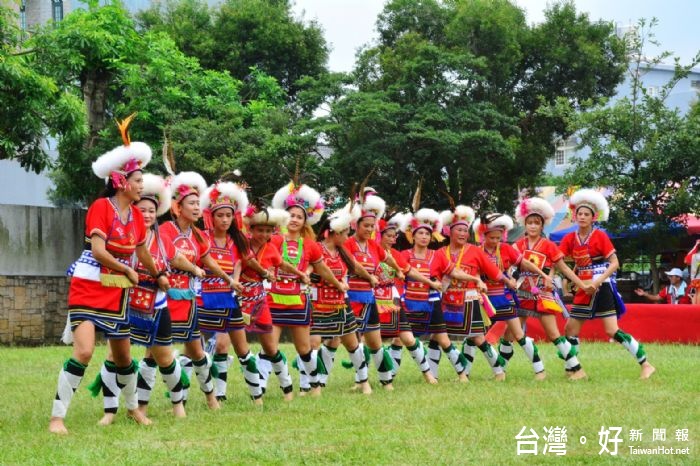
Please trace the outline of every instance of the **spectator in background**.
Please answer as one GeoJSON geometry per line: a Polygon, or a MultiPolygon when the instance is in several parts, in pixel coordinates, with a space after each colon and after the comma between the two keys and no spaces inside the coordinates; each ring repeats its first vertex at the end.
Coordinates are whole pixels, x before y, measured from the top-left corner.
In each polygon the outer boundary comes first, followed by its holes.
{"type": "Polygon", "coordinates": [[[678,268],[674,268],[665,273],[668,277],[670,281],[669,285],[664,287],[658,294],[651,294],[638,287],[635,291],[636,294],[651,301],[661,303],[665,302],[668,304],[690,304],[691,302],[689,297],[687,294],[686,283],[682,280],[683,272],[678,268]]]}

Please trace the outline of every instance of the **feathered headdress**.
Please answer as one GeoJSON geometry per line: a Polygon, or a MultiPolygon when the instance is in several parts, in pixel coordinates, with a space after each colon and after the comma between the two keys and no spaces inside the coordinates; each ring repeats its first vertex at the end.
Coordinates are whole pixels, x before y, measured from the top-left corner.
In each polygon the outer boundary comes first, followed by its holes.
{"type": "Polygon", "coordinates": [[[498,230],[504,232],[504,241],[506,240],[508,231],[512,230],[514,226],[513,219],[508,215],[497,213],[492,213],[481,216],[474,221],[473,226],[477,242],[482,242],[485,235],[490,232],[498,230]]]}
{"type": "Polygon", "coordinates": [[[472,208],[464,205],[457,205],[448,210],[442,211],[440,214],[440,218],[443,225],[443,234],[448,237],[451,229],[456,226],[463,225],[469,228],[475,219],[475,213],[472,208]]]}
{"type": "Polygon", "coordinates": [[[537,215],[541,217],[545,224],[549,224],[552,220],[554,216],[554,211],[549,202],[544,199],[537,197],[533,197],[522,200],[516,210],[516,221],[524,226],[527,218],[532,215],[537,215]]]}
{"type": "Polygon", "coordinates": [[[148,173],[144,173],[143,178],[143,190],[141,195],[141,199],[148,199],[156,204],[156,215],[161,216],[170,210],[172,193],[168,183],[161,176],[148,173]]]}
{"type": "Polygon", "coordinates": [[[409,214],[407,225],[406,235],[409,242],[413,242],[413,237],[418,230],[422,228],[427,229],[435,240],[440,241],[444,239],[441,233],[442,228],[442,224],[439,213],[433,209],[423,208],[413,214],[409,214]]]}
{"type": "Polygon", "coordinates": [[[199,174],[192,171],[185,172],[180,172],[172,178],[171,185],[174,203],[179,203],[187,196],[194,194],[201,196],[207,188],[206,180],[199,174]]]}
{"type": "Polygon", "coordinates": [[[238,226],[240,226],[243,212],[247,210],[249,204],[247,195],[244,189],[239,185],[233,182],[219,181],[208,188],[200,198],[200,208],[202,209],[205,227],[210,230],[213,229],[213,222],[212,215],[218,209],[226,207],[232,209],[238,226]]]}
{"type": "Polygon", "coordinates": [[[609,205],[602,193],[592,189],[580,189],[571,196],[569,200],[569,207],[574,217],[579,207],[588,207],[593,213],[593,221],[603,222],[608,220],[609,214],[609,205]]]}
{"type": "Polygon", "coordinates": [[[335,233],[339,233],[347,229],[349,229],[354,218],[350,210],[350,204],[349,204],[335,211],[329,215],[328,221],[330,231],[335,233]]]}
{"type": "Polygon", "coordinates": [[[323,214],[325,207],[322,197],[317,191],[305,184],[298,185],[293,180],[276,192],[271,204],[273,208],[286,210],[292,207],[299,207],[306,213],[306,220],[309,225],[314,225],[320,220],[323,214]]]}
{"type": "Polygon", "coordinates": [[[394,229],[401,232],[405,232],[411,219],[411,214],[406,212],[406,213],[397,212],[389,217],[388,219],[380,219],[379,224],[379,231],[382,235],[386,230],[394,229]]]}
{"type": "Polygon", "coordinates": [[[286,226],[290,218],[290,214],[285,210],[282,209],[268,208],[254,203],[249,205],[244,215],[244,218],[251,227],[258,225],[271,226],[277,228],[282,228],[286,226]]]}
{"type": "Polygon", "coordinates": [[[142,142],[131,142],[128,129],[137,113],[133,113],[123,120],[117,123],[123,141],[123,145],[115,148],[99,157],[96,161],[92,163],[92,169],[96,176],[107,181],[111,179],[114,187],[119,189],[127,187],[126,178],[130,173],[138,170],[142,170],[151,160],[152,154],[151,148],[146,144],[142,142]]]}

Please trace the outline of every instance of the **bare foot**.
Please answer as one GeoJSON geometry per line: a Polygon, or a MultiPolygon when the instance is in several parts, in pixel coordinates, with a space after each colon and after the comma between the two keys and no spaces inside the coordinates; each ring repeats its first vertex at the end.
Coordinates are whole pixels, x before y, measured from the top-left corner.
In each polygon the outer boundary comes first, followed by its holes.
{"type": "Polygon", "coordinates": [[[502,382],[506,380],[506,376],[505,372],[500,372],[502,373],[495,374],[494,379],[496,381],[502,382]]]}
{"type": "Polygon", "coordinates": [[[127,413],[127,417],[128,417],[134,420],[137,424],[144,425],[151,425],[152,421],[147,417],[142,414],[138,409],[133,409],[135,410],[129,410],[127,413]]]}
{"type": "Polygon", "coordinates": [[[383,385],[384,390],[389,391],[393,391],[394,389],[393,385],[392,383],[388,383],[383,385]]]}
{"type": "Polygon", "coordinates": [[[463,372],[459,374],[458,381],[461,383],[467,383],[469,382],[469,378],[467,374],[464,372],[463,372]]]}
{"type": "Polygon", "coordinates": [[[434,377],[430,371],[427,371],[422,373],[425,381],[429,384],[433,385],[438,384],[438,380],[434,377]]]}
{"type": "Polygon", "coordinates": [[[283,397],[284,401],[289,402],[293,401],[294,395],[293,391],[291,391],[287,393],[284,393],[283,397]]]}
{"type": "Polygon", "coordinates": [[[308,391],[306,390],[300,390],[298,394],[299,397],[305,397],[308,393],[308,391]]]}
{"type": "Polygon", "coordinates": [[[103,416],[98,422],[98,425],[103,426],[111,425],[114,421],[115,415],[115,413],[113,413],[105,412],[103,416]]]}
{"type": "Polygon", "coordinates": [[[546,379],[546,372],[544,371],[540,371],[542,372],[539,372],[534,375],[534,379],[537,381],[542,381],[546,379]]]}
{"type": "Polygon", "coordinates": [[[321,388],[322,387],[319,386],[311,388],[310,393],[312,397],[317,397],[321,396],[321,388]]]}
{"type": "Polygon", "coordinates": [[[186,413],[184,405],[182,402],[178,402],[180,403],[173,404],[172,407],[172,412],[174,417],[179,418],[184,418],[186,417],[186,413]]]}
{"type": "Polygon", "coordinates": [[[137,409],[145,416],[147,417],[148,408],[148,404],[139,404],[137,409]]]}
{"type": "Polygon", "coordinates": [[[350,389],[352,391],[358,391],[362,386],[363,385],[359,383],[355,383],[350,389]]]}
{"type": "Polygon", "coordinates": [[[644,380],[649,379],[656,370],[655,367],[646,361],[640,366],[642,367],[641,372],[640,379],[644,380]]]}
{"type": "Polygon", "coordinates": [[[213,410],[217,410],[221,408],[221,406],[214,393],[215,392],[210,392],[212,393],[206,394],[206,399],[209,409],[213,410]]]}
{"type": "Polygon", "coordinates": [[[63,418],[55,417],[51,417],[49,425],[49,432],[54,434],[63,435],[67,435],[68,431],[65,426],[63,418]]]}
{"type": "Polygon", "coordinates": [[[262,407],[263,405],[263,401],[262,397],[258,398],[253,400],[254,405],[262,407]]]}
{"type": "Polygon", "coordinates": [[[575,381],[577,380],[581,380],[587,378],[587,375],[583,369],[579,369],[578,371],[572,372],[569,378],[569,380],[575,381]]]}
{"type": "Polygon", "coordinates": [[[365,381],[365,382],[358,384],[355,385],[355,388],[365,395],[369,395],[372,393],[372,389],[368,381],[365,381]]]}

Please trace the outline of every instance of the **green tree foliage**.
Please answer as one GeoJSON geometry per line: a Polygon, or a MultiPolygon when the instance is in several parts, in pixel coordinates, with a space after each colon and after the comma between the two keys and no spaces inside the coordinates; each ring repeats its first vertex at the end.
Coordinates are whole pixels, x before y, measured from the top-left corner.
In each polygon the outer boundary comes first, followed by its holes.
{"type": "Polygon", "coordinates": [[[275,78],[256,68],[250,69],[245,83],[232,77],[228,72],[203,69],[196,58],[185,55],[168,35],[161,32],[139,33],[128,14],[118,2],[105,6],[91,5],[88,10],[74,11],[59,24],[40,30],[31,41],[37,51],[34,55],[35,66],[62,83],[65,90],[83,99],[90,130],[87,137],[62,147],[57,168],[53,175],[57,187],[52,197],[56,201],[87,202],[99,192],[101,182],[91,174],[91,161],[121,142],[112,120],[138,111],[138,116],[132,127],[132,139],[149,143],[155,152],[149,171],[162,171],[161,146],[166,134],[175,150],[176,170],[197,170],[211,182],[228,170],[241,169],[250,183],[263,194],[269,189],[273,180],[281,185],[285,168],[293,165],[297,154],[306,152],[315,142],[313,134],[298,135],[296,115],[285,108],[286,95],[275,78]],[[274,177],[260,169],[262,162],[271,167],[274,177]]]}
{"type": "Polygon", "coordinates": [[[455,199],[483,207],[511,210],[518,188],[533,185],[552,151],[555,137],[567,134],[566,120],[558,114],[539,111],[562,97],[570,109],[577,109],[583,101],[596,101],[612,94],[623,73],[624,49],[608,23],[591,22],[585,14],[577,13],[572,3],[553,4],[546,12],[544,24],[528,26],[522,10],[508,0],[470,0],[443,2],[435,0],[394,0],[387,3],[377,22],[378,42],[360,52],[350,86],[338,79],[329,92],[331,112],[323,120],[323,130],[335,151],[330,163],[337,184],[347,190],[348,182],[358,180],[375,167],[374,181],[391,202],[407,206],[419,178],[425,178],[427,202],[444,206],[446,201],[436,188],[448,191],[455,199]]]}
{"type": "Polygon", "coordinates": [[[233,77],[245,81],[252,66],[277,79],[291,99],[298,90],[296,82],[304,76],[319,77],[326,73],[326,64],[329,51],[320,26],[314,21],[306,22],[293,16],[290,0],[226,0],[219,6],[210,8],[205,0],[168,0],[164,2],[157,2],[149,9],[139,14],[139,20],[142,27],[154,31],[166,32],[175,40],[179,48],[187,55],[197,57],[204,68],[229,71],[233,77]]]}
{"type": "Polygon", "coordinates": [[[40,172],[52,163],[45,149],[47,136],[53,136],[60,141],[81,140],[84,135],[84,118],[79,99],[59,87],[54,79],[34,69],[29,61],[31,50],[22,49],[16,16],[7,8],[0,8],[0,99],[2,103],[0,113],[0,159],[13,159],[18,161],[24,169],[40,172]]]}
{"type": "Polygon", "coordinates": [[[649,94],[644,84],[644,75],[671,54],[667,52],[653,59],[643,56],[644,46],[649,42],[656,44],[653,34],[654,19],[650,23],[641,19],[635,32],[628,36],[629,73],[630,95],[605,105],[590,106],[582,113],[571,115],[571,129],[577,131],[581,138],[581,145],[590,148],[589,157],[575,161],[574,168],[567,173],[564,181],[570,185],[592,185],[612,188],[610,229],[624,231],[636,231],[636,238],[627,244],[624,254],[627,258],[646,253],[650,257],[652,276],[658,281],[656,257],[660,253],[678,246],[678,225],[683,223],[683,214],[700,212],[700,113],[697,106],[686,114],[666,105],[666,99],[680,80],[686,78],[690,70],[700,62],[700,53],[688,66],[682,66],[675,58],[675,69],[672,76],[657,95],[649,94]]]}

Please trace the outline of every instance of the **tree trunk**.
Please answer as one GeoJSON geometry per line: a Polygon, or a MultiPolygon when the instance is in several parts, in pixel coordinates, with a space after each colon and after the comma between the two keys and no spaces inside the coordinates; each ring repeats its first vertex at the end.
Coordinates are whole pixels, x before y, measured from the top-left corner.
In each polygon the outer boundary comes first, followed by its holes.
{"type": "Polygon", "coordinates": [[[660,281],[659,280],[658,268],[657,259],[657,255],[656,251],[652,251],[650,255],[650,272],[652,279],[652,294],[658,294],[659,290],[660,281]]]}
{"type": "Polygon", "coordinates": [[[86,143],[86,150],[94,147],[99,136],[99,132],[105,127],[106,115],[106,105],[107,91],[110,77],[109,73],[96,70],[91,70],[86,73],[82,86],[83,95],[86,107],[88,122],[89,133],[86,143]]]}

